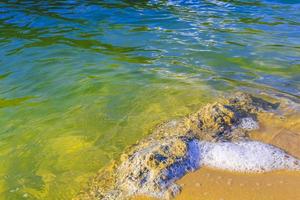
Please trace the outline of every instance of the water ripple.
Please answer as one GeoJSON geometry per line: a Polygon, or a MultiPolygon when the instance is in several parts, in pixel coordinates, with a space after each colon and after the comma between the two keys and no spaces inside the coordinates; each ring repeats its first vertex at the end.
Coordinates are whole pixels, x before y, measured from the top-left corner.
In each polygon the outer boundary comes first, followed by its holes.
{"type": "Polygon", "coordinates": [[[300,2],[283,0],[230,0],[151,0],[133,1],[129,0],[103,1],[90,0],[78,1],[18,1],[2,0],[0,4],[0,176],[0,199],[69,199],[74,196],[90,175],[94,173],[112,159],[116,158],[125,147],[135,142],[148,133],[151,128],[162,121],[187,114],[218,95],[238,90],[259,91],[300,101],[300,19],[300,2]]]}

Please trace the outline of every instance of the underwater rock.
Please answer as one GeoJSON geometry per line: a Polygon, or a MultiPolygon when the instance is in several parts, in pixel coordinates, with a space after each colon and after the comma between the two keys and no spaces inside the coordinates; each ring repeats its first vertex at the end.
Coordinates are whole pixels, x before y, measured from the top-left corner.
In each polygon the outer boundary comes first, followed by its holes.
{"type": "Polygon", "coordinates": [[[258,128],[258,124],[256,115],[260,112],[268,112],[278,107],[278,104],[273,104],[262,99],[246,94],[239,94],[229,99],[206,105],[197,112],[181,119],[173,120],[158,126],[149,136],[130,148],[127,152],[123,154],[118,162],[103,170],[93,178],[87,190],[82,192],[76,199],[96,199],[117,200],[128,199],[132,196],[139,195],[151,196],[160,199],[170,199],[180,192],[180,187],[174,182],[190,171],[195,170],[204,165],[217,168],[235,171],[250,172],[258,172],[269,171],[279,169],[285,169],[300,170],[299,161],[278,148],[267,144],[251,141],[248,137],[247,131],[258,128]]]}

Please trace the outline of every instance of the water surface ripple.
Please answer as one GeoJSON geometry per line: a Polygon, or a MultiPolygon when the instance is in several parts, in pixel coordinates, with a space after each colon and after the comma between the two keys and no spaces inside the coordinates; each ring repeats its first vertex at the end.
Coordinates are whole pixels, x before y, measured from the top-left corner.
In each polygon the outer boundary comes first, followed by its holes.
{"type": "Polygon", "coordinates": [[[125,147],[133,143],[144,136],[159,122],[186,114],[211,100],[216,96],[239,90],[261,91],[300,100],[300,2],[296,0],[233,0],[205,0],[173,1],[161,0],[143,1],[86,1],[57,1],[1,0],[0,6],[0,199],[69,199],[77,193],[91,175],[119,155],[125,147]]]}

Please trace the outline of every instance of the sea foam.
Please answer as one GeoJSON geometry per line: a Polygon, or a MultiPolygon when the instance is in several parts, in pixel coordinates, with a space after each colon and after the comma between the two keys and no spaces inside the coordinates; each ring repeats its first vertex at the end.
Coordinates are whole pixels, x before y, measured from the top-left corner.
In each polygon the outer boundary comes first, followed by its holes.
{"type": "Polygon", "coordinates": [[[248,131],[255,130],[259,128],[258,122],[254,120],[254,119],[250,117],[245,117],[247,118],[242,118],[240,123],[239,126],[241,128],[248,131]]]}
{"type": "Polygon", "coordinates": [[[234,142],[229,142],[213,143],[209,142],[199,141],[199,145],[202,152],[201,165],[207,166],[215,168],[233,171],[246,172],[265,172],[275,170],[281,170],[285,169],[292,170],[300,170],[300,161],[278,148],[271,145],[255,141],[234,142]]]}

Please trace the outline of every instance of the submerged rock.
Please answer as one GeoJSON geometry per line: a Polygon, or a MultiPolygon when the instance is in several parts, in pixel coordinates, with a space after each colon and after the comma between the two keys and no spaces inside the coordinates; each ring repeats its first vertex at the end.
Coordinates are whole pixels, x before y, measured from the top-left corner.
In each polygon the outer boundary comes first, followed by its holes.
{"type": "Polygon", "coordinates": [[[168,122],[160,125],[145,139],[133,146],[125,153],[121,157],[120,161],[111,167],[101,171],[91,182],[89,188],[77,197],[77,199],[127,199],[135,195],[146,195],[162,199],[170,199],[180,192],[180,187],[173,183],[188,172],[196,169],[203,165],[225,169],[241,171],[256,172],[278,169],[299,169],[299,161],[278,148],[262,143],[249,141],[247,131],[258,128],[257,113],[276,109],[278,105],[247,94],[239,94],[231,98],[208,105],[202,108],[197,112],[182,119],[174,120],[168,122]],[[257,159],[258,151],[262,157],[257,159]]]}
{"type": "Polygon", "coordinates": [[[272,110],[277,108],[279,104],[275,104],[256,97],[254,97],[248,94],[241,93],[231,98],[222,101],[207,105],[202,108],[197,112],[193,114],[186,119],[190,125],[190,130],[197,138],[201,140],[212,141],[235,141],[247,138],[247,131],[253,130],[258,128],[257,117],[258,112],[263,112],[272,110]]]}

